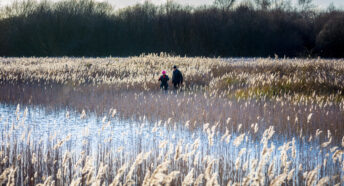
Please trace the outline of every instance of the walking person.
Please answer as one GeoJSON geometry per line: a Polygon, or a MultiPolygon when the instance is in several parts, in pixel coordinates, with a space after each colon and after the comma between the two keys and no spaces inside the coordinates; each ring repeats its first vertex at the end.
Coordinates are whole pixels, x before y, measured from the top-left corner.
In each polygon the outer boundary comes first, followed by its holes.
{"type": "Polygon", "coordinates": [[[166,74],[166,71],[162,71],[162,75],[160,76],[159,81],[161,81],[160,88],[166,91],[168,90],[168,84],[169,78],[166,74]]]}
{"type": "Polygon", "coordinates": [[[182,73],[178,70],[177,66],[174,66],[173,69],[172,83],[173,83],[175,91],[176,90],[180,88],[180,87],[183,83],[183,78],[182,73]]]}

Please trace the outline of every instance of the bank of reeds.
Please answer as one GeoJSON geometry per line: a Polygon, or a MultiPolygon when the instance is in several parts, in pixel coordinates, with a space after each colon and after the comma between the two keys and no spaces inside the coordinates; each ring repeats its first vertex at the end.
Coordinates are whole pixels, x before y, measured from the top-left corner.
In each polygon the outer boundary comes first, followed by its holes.
{"type": "MultiPolygon", "coordinates": [[[[143,117],[153,123],[159,120],[171,120],[175,122],[182,123],[189,121],[189,129],[197,129],[204,123],[209,123],[212,125],[216,123],[226,123],[227,119],[231,118],[232,123],[230,127],[235,128],[241,123],[243,129],[248,129],[253,124],[257,123],[261,126],[267,127],[273,124],[281,136],[295,136],[297,132],[303,131],[303,133],[308,135],[314,133],[317,129],[333,131],[336,141],[340,140],[342,134],[344,133],[342,120],[344,120],[342,113],[344,109],[343,102],[320,101],[306,100],[300,101],[291,96],[273,99],[265,98],[236,99],[214,94],[211,95],[205,92],[197,91],[184,91],[177,93],[172,91],[167,93],[152,91],[119,91],[111,87],[103,86],[98,87],[94,86],[73,87],[65,86],[39,87],[41,86],[3,85],[1,89],[0,102],[4,103],[42,106],[47,109],[54,111],[66,108],[74,109],[81,113],[84,109],[87,112],[95,113],[100,116],[112,109],[116,109],[117,116],[124,120],[129,119],[137,120],[143,117]],[[310,119],[307,118],[311,115],[310,119]]],[[[223,133],[226,128],[222,128],[223,133]]]]}
{"type": "MultiPolygon", "coordinates": [[[[124,185],[250,185],[279,185],[283,184],[312,185],[343,185],[344,164],[343,159],[344,137],[340,143],[333,143],[333,130],[324,131],[319,129],[313,134],[305,135],[299,131],[295,137],[280,139],[279,135],[274,126],[265,127],[260,124],[252,124],[249,128],[245,128],[240,124],[233,127],[234,120],[228,119],[225,123],[203,124],[195,131],[187,132],[191,124],[189,121],[178,124],[170,120],[160,120],[150,125],[144,117],[137,121],[143,124],[134,128],[120,136],[127,141],[122,144],[114,142],[111,137],[100,134],[92,139],[97,141],[92,145],[89,129],[85,127],[84,132],[67,135],[63,137],[56,135],[46,137],[32,136],[38,128],[30,128],[30,121],[25,121],[28,110],[20,111],[18,106],[17,111],[12,112],[17,121],[9,123],[3,116],[2,122],[0,156],[1,160],[0,167],[0,183],[11,185],[124,185]],[[131,140],[138,141],[132,146],[127,146],[131,140]],[[226,128],[225,133],[221,128],[226,128]]],[[[100,131],[111,130],[113,123],[105,118],[98,124],[103,126],[100,131]]],[[[309,115],[307,119],[311,121],[313,116],[309,115]]]]}
{"type": "Polygon", "coordinates": [[[317,101],[330,99],[330,101],[342,101],[344,93],[344,66],[343,60],[303,59],[266,59],[262,58],[252,59],[230,59],[198,58],[171,57],[165,54],[155,55],[154,54],[139,57],[121,58],[0,58],[0,80],[1,84],[41,85],[43,86],[58,85],[92,85],[97,86],[106,85],[119,90],[146,90],[150,91],[160,89],[157,80],[162,70],[167,70],[168,75],[172,76],[172,66],[177,65],[183,73],[185,77],[185,89],[190,90],[201,90],[206,89],[212,94],[239,98],[260,97],[287,97],[291,95],[299,100],[310,98],[317,101]]]}
{"type": "MultiPolygon", "coordinates": [[[[80,114],[72,117],[82,121],[88,118],[90,113],[95,112],[104,119],[97,121],[98,131],[92,131],[87,127],[80,131],[67,135],[56,131],[52,136],[39,136],[39,127],[33,127],[36,120],[27,118],[29,110],[19,108],[15,111],[1,115],[0,128],[0,183],[11,185],[207,185],[342,185],[344,176],[343,105],[342,96],[344,69],[342,60],[302,59],[232,59],[189,58],[150,55],[141,57],[123,58],[0,58],[1,89],[0,100],[2,104],[43,105],[45,109],[77,109],[80,114]],[[170,76],[173,65],[178,65],[185,78],[185,84],[181,91],[159,92],[157,79],[161,71],[167,69],[170,76]],[[129,121],[130,127],[124,132],[118,133],[114,128],[120,121],[129,121]]],[[[70,116],[68,111],[63,121],[68,121],[70,116]]]]}

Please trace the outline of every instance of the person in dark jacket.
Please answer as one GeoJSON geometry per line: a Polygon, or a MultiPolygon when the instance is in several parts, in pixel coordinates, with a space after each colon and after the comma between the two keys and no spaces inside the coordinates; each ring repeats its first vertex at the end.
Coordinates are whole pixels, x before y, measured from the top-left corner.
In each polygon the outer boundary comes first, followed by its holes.
{"type": "Polygon", "coordinates": [[[162,71],[162,75],[160,76],[159,81],[161,81],[160,88],[166,90],[168,90],[168,85],[169,77],[166,75],[166,71],[162,71]]]}
{"type": "Polygon", "coordinates": [[[173,69],[174,69],[173,71],[172,82],[174,86],[175,89],[179,89],[177,88],[181,87],[179,86],[183,84],[183,78],[182,74],[177,68],[177,66],[174,66],[173,69]]]}

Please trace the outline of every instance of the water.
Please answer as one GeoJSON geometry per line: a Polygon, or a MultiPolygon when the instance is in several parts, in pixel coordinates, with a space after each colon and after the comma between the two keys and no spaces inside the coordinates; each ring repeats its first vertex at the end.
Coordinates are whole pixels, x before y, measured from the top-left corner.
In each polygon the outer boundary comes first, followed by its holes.
{"type": "MultiPolygon", "coordinates": [[[[214,166],[214,170],[221,168],[226,174],[238,170],[241,178],[231,174],[222,175],[221,180],[240,179],[249,173],[241,170],[244,162],[248,162],[248,171],[254,159],[261,161],[263,145],[261,141],[262,129],[256,134],[242,129],[240,133],[232,131],[229,143],[221,139],[225,131],[218,128],[214,131],[211,145],[209,135],[212,125],[205,129],[203,124],[199,124],[198,128],[190,129],[182,123],[162,120],[151,121],[143,118],[144,116],[132,118],[128,117],[123,118],[119,112],[112,117],[112,111],[97,112],[87,111],[84,118],[82,111],[66,106],[55,108],[37,104],[27,104],[19,106],[12,103],[0,103],[0,133],[3,144],[19,144],[18,150],[26,145],[33,146],[33,150],[39,147],[47,151],[61,142],[63,142],[60,148],[61,152],[69,151],[77,156],[86,150],[85,145],[89,150],[89,155],[98,156],[104,151],[106,153],[110,152],[114,154],[115,159],[120,161],[119,166],[126,162],[133,162],[139,152],[151,152],[154,156],[149,160],[155,168],[165,153],[170,150],[175,152],[178,145],[182,148],[181,152],[187,163],[187,172],[193,167],[200,172],[206,168],[206,159],[216,159],[218,163],[214,166]],[[184,156],[192,152],[192,148],[199,138],[200,143],[195,154],[189,157],[184,156]],[[238,145],[234,145],[234,141],[242,132],[245,132],[244,140],[238,145]],[[239,170],[234,164],[240,159],[239,170]],[[239,153],[245,149],[240,158],[239,153]],[[195,156],[201,157],[195,161],[195,156]]],[[[333,153],[327,148],[321,149],[318,141],[307,142],[308,136],[301,138],[295,137],[295,143],[296,157],[292,159],[292,149],[287,150],[288,161],[292,161],[290,167],[295,169],[295,177],[297,183],[297,175],[303,171],[313,170],[317,165],[322,164],[326,157],[331,157],[333,153]],[[301,163],[305,170],[297,169],[301,163]]],[[[278,148],[292,140],[276,133],[269,141],[268,148],[275,146],[271,156],[266,159],[269,163],[273,162],[277,173],[281,174],[281,167],[282,152],[278,148]]],[[[329,160],[322,170],[322,176],[340,175],[344,173],[337,164],[329,160]]],[[[173,170],[181,168],[176,164],[169,169],[173,170]]]]}
{"type": "MultiPolygon", "coordinates": [[[[192,144],[198,137],[202,143],[200,144],[201,154],[205,155],[211,153],[215,157],[221,157],[229,161],[233,159],[233,154],[238,154],[241,148],[247,148],[246,154],[253,158],[258,158],[259,154],[257,154],[258,149],[262,148],[259,137],[256,142],[248,135],[245,136],[241,145],[237,146],[233,145],[233,141],[238,135],[232,134],[231,139],[228,144],[225,139],[221,140],[224,132],[219,131],[215,132],[212,145],[209,144],[209,139],[207,133],[202,131],[202,127],[191,131],[182,124],[174,123],[169,123],[166,121],[151,123],[146,120],[140,121],[136,121],[132,119],[122,119],[117,116],[113,117],[109,114],[105,113],[101,116],[94,113],[86,113],[86,117],[82,118],[82,113],[68,108],[62,108],[53,110],[40,106],[27,106],[20,108],[18,113],[18,105],[6,104],[0,104],[0,115],[1,119],[0,126],[2,137],[6,131],[13,131],[13,136],[18,140],[24,138],[23,141],[27,140],[28,135],[30,132],[30,139],[35,143],[49,140],[58,142],[70,136],[69,144],[75,152],[81,152],[84,139],[90,142],[91,149],[97,149],[98,145],[104,143],[111,142],[111,148],[115,151],[122,148],[131,153],[135,154],[144,150],[156,149],[160,145],[162,141],[166,140],[171,144],[176,145],[180,143],[183,145],[192,144]]],[[[274,141],[274,145],[280,146],[287,141],[281,140],[276,142],[277,136],[274,141]]]]}
{"type": "Polygon", "coordinates": [[[192,143],[198,138],[202,141],[207,143],[201,143],[200,148],[203,154],[207,154],[210,150],[214,156],[227,154],[231,151],[238,151],[230,143],[226,145],[220,140],[222,133],[217,132],[214,136],[214,143],[211,147],[208,143],[208,135],[201,128],[190,131],[184,125],[176,123],[169,123],[166,121],[151,123],[146,120],[138,121],[131,119],[122,119],[117,116],[113,117],[107,113],[100,115],[93,113],[86,113],[86,117],[82,118],[82,113],[68,108],[63,108],[51,110],[41,106],[36,106],[30,105],[21,107],[18,113],[18,105],[8,104],[0,104],[0,115],[1,119],[0,126],[2,137],[8,131],[12,131],[13,139],[26,142],[30,132],[30,140],[34,143],[44,142],[48,140],[58,142],[70,136],[69,144],[75,152],[81,152],[84,139],[90,142],[91,149],[96,149],[99,144],[111,141],[111,148],[115,151],[123,147],[126,151],[134,154],[143,150],[155,149],[165,140],[172,144],[176,145],[180,143],[184,145],[192,143]]]}

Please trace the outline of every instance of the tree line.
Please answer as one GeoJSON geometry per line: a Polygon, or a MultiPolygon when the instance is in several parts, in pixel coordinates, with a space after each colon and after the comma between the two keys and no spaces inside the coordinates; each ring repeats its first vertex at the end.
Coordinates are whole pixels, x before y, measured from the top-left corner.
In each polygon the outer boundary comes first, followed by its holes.
{"type": "Polygon", "coordinates": [[[148,2],[120,9],[114,9],[109,3],[101,3],[90,0],[66,0],[57,2],[43,1],[39,3],[31,0],[26,0],[1,7],[0,16],[0,56],[126,56],[139,55],[143,53],[155,53],[166,52],[174,55],[219,57],[266,57],[270,56],[305,57],[316,57],[337,58],[344,57],[344,11],[333,8],[316,12],[312,7],[311,0],[299,0],[299,7],[293,7],[287,3],[271,3],[278,1],[262,0],[247,1],[235,4],[233,0],[215,0],[214,5],[197,7],[183,6],[171,1],[161,5],[155,5],[148,2]]]}

